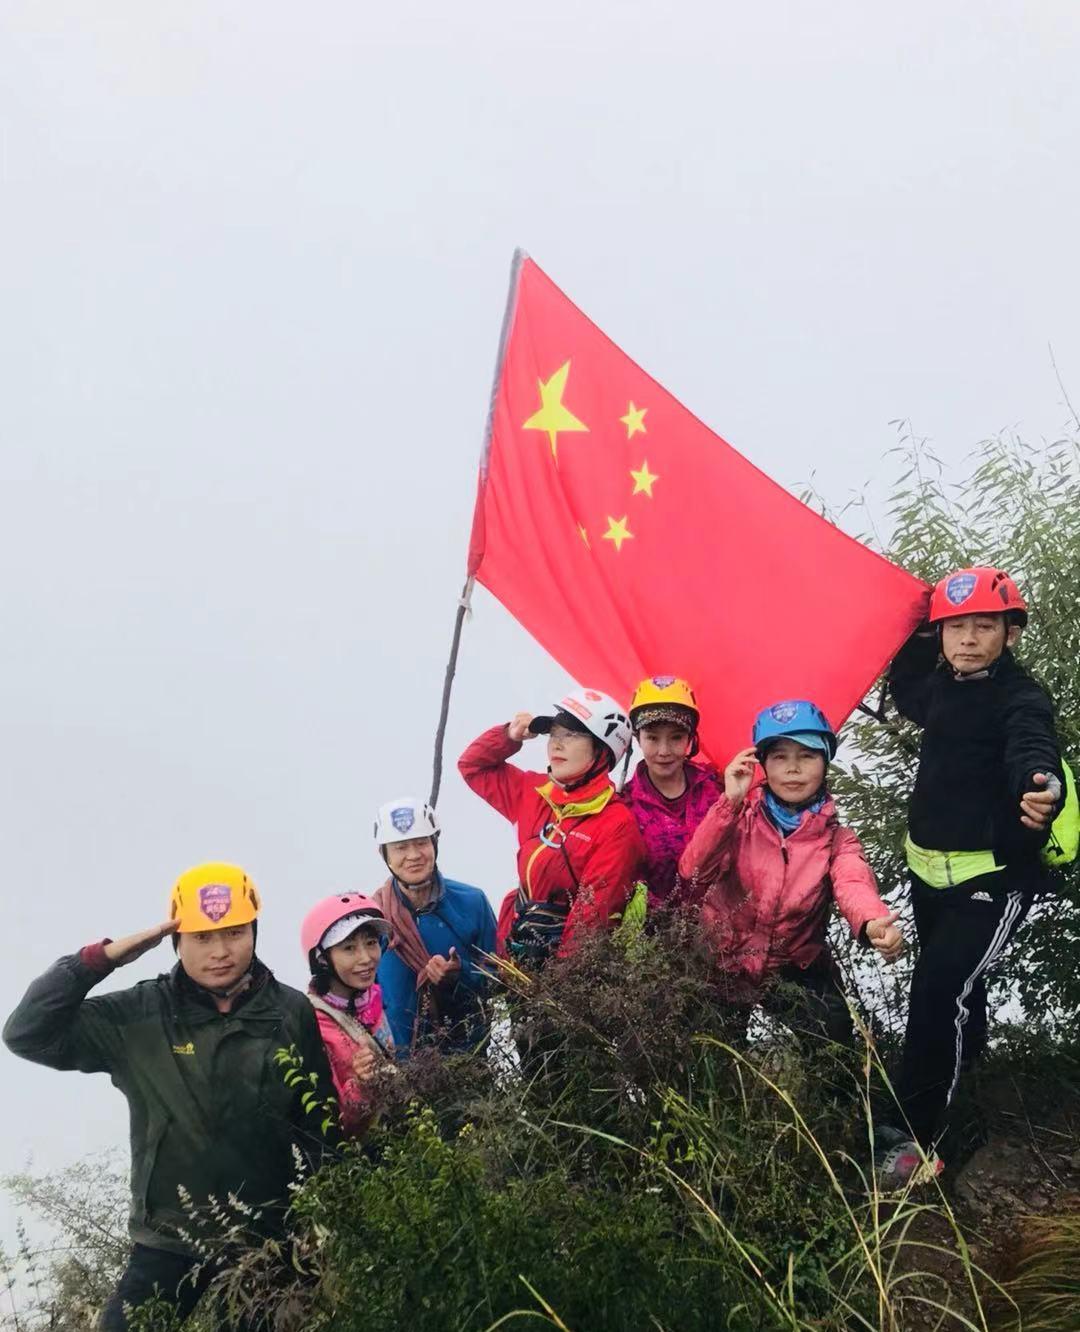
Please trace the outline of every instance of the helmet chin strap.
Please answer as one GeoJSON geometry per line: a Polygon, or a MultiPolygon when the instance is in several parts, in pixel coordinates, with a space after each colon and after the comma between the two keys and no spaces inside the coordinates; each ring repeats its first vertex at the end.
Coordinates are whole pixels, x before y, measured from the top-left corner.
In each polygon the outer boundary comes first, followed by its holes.
{"type": "Polygon", "coordinates": [[[553,775],[550,764],[547,769],[548,775],[552,782],[566,792],[571,792],[585,785],[602,772],[609,771],[609,764],[605,755],[598,755],[589,769],[579,777],[564,783],[553,775]]]}
{"type": "MultiPolygon", "coordinates": [[[[431,875],[420,883],[406,883],[396,874],[391,869],[391,876],[394,882],[399,884],[401,888],[407,891],[413,891],[434,890],[436,879],[438,875],[438,834],[432,839],[435,858],[431,875]]],[[[380,851],[382,856],[389,869],[389,862],[385,846],[381,846],[380,851]]]]}
{"type": "Polygon", "coordinates": [[[252,980],[252,974],[250,969],[231,986],[222,988],[217,988],[201,985],[197,986],[212,996],[221,999],[231,999],[248,988],[252,980]]]}
{"type": "Polygon", "coordinates": [[[813,794],[800,802],[791,802],[773,794],[778,803],[785,807],[794,811],[800,811],[809,807],[827,794],[827,780],[824,780],[813,794]]]}
{"type": "Polygon", "coordinates": [[[434,888],[435,879],[434,874],[420,883],[407,883],[394,874],[393,878],[404,890],[411,892],[418,892],[434,888]]]}
{"type": "Polygon", "coordinates": [[[974,671],[962,671],[947,663],[955,681],[975,681],[990,678],[996,673],[997,660],[987,666],[974,671]]]}

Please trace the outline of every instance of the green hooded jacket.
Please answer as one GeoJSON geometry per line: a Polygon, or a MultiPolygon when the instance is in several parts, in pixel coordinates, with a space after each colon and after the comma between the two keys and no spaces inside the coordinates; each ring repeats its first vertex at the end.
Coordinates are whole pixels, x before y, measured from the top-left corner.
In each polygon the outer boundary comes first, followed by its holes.
{"type": "Polygon", "coordinates": [[[176,966],[170,973],[100,997],[85,997],[104,974],[75,955],[63,957],[31,985],[4,1027],[3,1038],[12,1053],[54,1069],[107,1073],[129,1102],[132,1204],[129,1229],[134,1242],[187,1255],[193,1248],[179,1233],[194,1230],[178,1191],[183,1188],[197,1207],[211,1195],[225,1205],[230,1194],[264,1213],[259,1223],[264,1230],[278,1229],[297,1173],[296,1152],[301,1152],[309,1167],[317,1166],[337,1126],[330,1073],[314,1013],[306,996],[278,982],[261,962],[252,963],[252,986],[226,1015],[176,966]],[[304,1074],[315,1073],[317,1109],[307,1113],[299,1099],[308,1086],[289,1089],[274,1054],[291,1046],[301,1056],[304,1074]]]}

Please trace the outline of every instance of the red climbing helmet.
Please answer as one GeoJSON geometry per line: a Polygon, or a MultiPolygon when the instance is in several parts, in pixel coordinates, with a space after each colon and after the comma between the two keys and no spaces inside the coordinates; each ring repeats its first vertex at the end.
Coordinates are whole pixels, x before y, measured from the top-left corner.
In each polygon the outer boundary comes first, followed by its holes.
{"type": "Polygon", "coordinates": [[[934,588],[930,604],[929,621],[934,624],[951,617],[973,614],[1008,614],[1011,621],[1023,627],[1027,622],[1027,606],[1015,582],[1010,575],[1001,570],[990,567],[973,567],[954,572],[942,579],[934,588]]]}

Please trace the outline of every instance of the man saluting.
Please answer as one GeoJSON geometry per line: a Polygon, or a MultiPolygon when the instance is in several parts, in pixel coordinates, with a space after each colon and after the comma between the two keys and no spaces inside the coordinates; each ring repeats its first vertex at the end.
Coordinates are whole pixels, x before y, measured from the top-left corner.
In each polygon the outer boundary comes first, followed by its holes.
{"type": "Polygon", "coordinates": [[[2,1037],[14,1054],[55,1069],[107,1073],[129,1103],[131,1149],[131,1257],[117,1289],[103,1311],[99,1326],[107,1332],[124,1332],[130,1312],[157,1294],[175,1303],[183,1317],[191,1311],[214,1273],[204,1269],[187,1281],[197,1260],[180,1232],[192,1226],[179,1197],[183,1188],[196,1208],[212,1195],[224,1204],[230,1194],[263,1214],[259,1224],[271,1231],[280,1228],[294,1171],[294,1146],[313,1162],[323,1149],[324,1102],[333,1095],[330,1074],[312,1008],[303,994],[279,983],[254,953],[261,900],[254,884],[239,866],[208,862],[182,874],[172,892],[169,921],[125,938],[98,942],[62,958],[32,984],[6,1024],[2,1037]],[[179,960],[171,972],[123,990],[88,999],[89,991],[115,968],[133,961],[170,935],[179,960]],[[274,1055],[293,1046],[306,1072],[316,1074],[316,1109],[305,1113],[298,1090],[288,1088],[274,1055]]]}

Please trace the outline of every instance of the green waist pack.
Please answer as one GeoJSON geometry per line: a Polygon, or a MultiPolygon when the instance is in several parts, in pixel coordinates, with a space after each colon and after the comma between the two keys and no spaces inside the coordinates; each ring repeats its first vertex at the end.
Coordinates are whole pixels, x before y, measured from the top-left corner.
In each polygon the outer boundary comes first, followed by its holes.
{"type": "MultiPolygon", "coordinates": [[[[945,852],[921,848],[908,836],[905,841],[905,857],[909,868],[931,887],[940,888],[952,887],[979,876],[1001,870],[991,851],[945,852]]],[[[1041,850],[1041,859],[1048,867],[1062,867],[1075,861],[1080,850],[1080,802],[1073,773],[1068,765],[1063,762],[1062,767],[1065,780],[1063,805],[1051,826],[1050,837],[1041,850]]]]}
{"type": "Polygon", "coordinates": [[[1074,776],[1069,765],[1063,762],[1062,767],[1065,780],[1063,805],[1051,827],[1051,835],[1041,852],[1042,860],[1050,867],[1061,867],[1074,861],[1080,849],[1080,808],[1074,776]]]}

